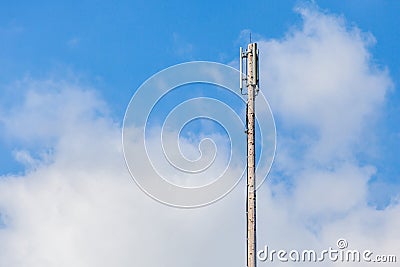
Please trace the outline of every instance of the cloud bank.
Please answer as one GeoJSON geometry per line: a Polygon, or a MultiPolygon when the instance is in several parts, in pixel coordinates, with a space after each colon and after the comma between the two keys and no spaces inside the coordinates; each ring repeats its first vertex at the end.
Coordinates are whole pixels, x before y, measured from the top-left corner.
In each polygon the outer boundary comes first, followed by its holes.
{"type": "MultiPolygon", "coordinates": [[[[24,174],[3,176],[0,180],[0,266],[150,266],[245,266],[245,190],[243,182],[223,200],[205,208],[190,210],[174,209],[155,202],[138,189],[129,177],[122,154],[120,125],[109,117],[106,104],[93,89],[65,81],[25,79],[16,84],[24,89],[24,97],[10,109],[0,111],[0,121],[6,135],[25,148],[15,152],[16,159],[25,163],[28,169],[24,174]]],[[[369,249],[381,254],[394,254],[400,250],[400,207],[395,200],[382,211],[367,203],[368,183],[377,169],[372,162],[363,162],[358,155],[369,152],[377,115],[384,106],[386,93],[392,86],[388,73],[374,65],[369,49],[374,42],[373,36],[354,27],[349,27],[343,18],[311,8],[298,9],[303,25],[291,29],[281,40],[260,40],[262,87],[269,100],[277,121],[278,148],[270,179],[258,191],[258,246],[262,247],[266,244],[275,249],[323,249],[335,245],[337,238],[346,237],[351,248],[369,249]]],[[[318,266],[341,266],[340,263],[325,262],[318,266]]],[[[285,266],[285,263],[273,262],[271,266],[285,266]]]]}

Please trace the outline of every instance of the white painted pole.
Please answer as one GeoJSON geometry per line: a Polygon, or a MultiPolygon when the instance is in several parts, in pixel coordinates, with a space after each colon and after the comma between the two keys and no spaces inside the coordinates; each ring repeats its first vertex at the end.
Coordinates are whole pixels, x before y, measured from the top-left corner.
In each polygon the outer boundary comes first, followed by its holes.
{"type": "Polygon", "coordinates": [[[247,256],[247,267],[256,267],[256,208],[255,175],[255,95],[258,84],[258,70],[257,43],[249,43],[247,51],[247,87],[248,91],[247,114],[247,184],[247,256]]]}

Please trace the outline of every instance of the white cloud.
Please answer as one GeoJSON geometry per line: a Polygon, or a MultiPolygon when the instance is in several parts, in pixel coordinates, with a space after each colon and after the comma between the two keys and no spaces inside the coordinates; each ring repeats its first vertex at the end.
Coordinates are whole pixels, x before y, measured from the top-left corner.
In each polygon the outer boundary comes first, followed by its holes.
{"type": "MultiPolygon", "coordinates": [[[[29,80],[22,83],[29,88],[22,103],[8,113],[3,111],[2,120],[9,134],[25,143],[35,140],[43,141],[49,139],[53,149],[51,160],[20,176],[9,176],[0,178],[0,211],[6,228],[0,229],[0,266],[134,266],[138,265],[155,266],[188,265],[199,266],[210,265],[214,259],[223,263],[231,251],[204,258],[203,251],[212,254],[218,252],[210,250],[208,237],[218,231],[222,239],[211,242],[222,249],[228,237],[237,244],[233,249],[235,255],[241,255],[240,248],[243,240],[244,225],[236,228],[240,231],[233,237],[229,237],[230,233],[224,226],[230,224],[231,214],[241,215],[244,210],[234,208],[224,204],[218,204],[206,209],[192,210],[181,210],[168,207],[156,202],[139,190],[128,174],[123,158],[119,125],[108,118],[104,104],[93,91],[62,82],[29,80]],[[214,219],[221,216],[219,224],[214,224],[214,219]],[[31,127],[25,130],[27,123],[31,127]],[[186,256],[181,256],[182,250],[186,256]],[[13,123],[17,119],[20,123],[13,123]]],[[[30,164],[37,163],[27,150],[15,153],[18,159],[30,164]]],[[[232,225],[239,225],[245,222],[239,222],[232,225]]]]}
{"type": "Polygon", "coordinates": [[[292,30],[281,40],[260,41],[260,48],[262,52],[261,69],[265,76],[262,80],[262,88],[271,100],[271,105],[278,118],[282,116],[287,127],[302,126],[316,132],[313,140],[308,140],[313,146],[312,160],[321,161],[343,156],[347,157],[348,153],[362,136],[362,130],[370,126],[367,121],[374,118],[374,114],[384,102],[385,94],[391,85],[391,81],[386,71],[379,69],[372,64],[371,56],[368,50],[374,39],[371,34],[362,32],[356,28],[347,28],[343,18],[324,14],[311,9],[298,9],[304,20],[302,28],[292,30]]]}
{"type": "MultiPolygon", "coordinates": [[[[0,217],[5,227],[0,229],[0,266],[97,266],[245,266],[245,238],[244,187],[243,183],[224,199],[206,208],[187,210],[170,208],[148,198],[130,179],[123,160],[119,124],[108,118],[106,105],[92,89],[65,82],[24,80],[19,86],[27,88],[25,98],[11,110],[1,112],[0,121],[9,135],[23,143],[27,148],[16,154],[20,160],[37,167],[23,175],[2,177],[0,181],[0,217]],[[50,159],[39,166],[29,152],[30,147],[42,146],[51,149],[50,159]]],[[[318,249],[333,246],[339,237],[347,238],[351,248],[367,248],[382,254],[393,254],[399,251],[400,232],[397,227],[400,222],[399,207],[395,201],[384,210],[379,211],[367,205],[368,180],[374,172],[374,166],[360,165],[354,153],[364,148],[364,130],[373,131],[373,116],[384,103],[384,96],[391,84],[387,73],[374,67],[368,50],[372,37],[354,28],[347,28],[343,19],[311,9],[302,9],[304,28],[293,29],[283,40],[260,41],[263,77],[262,89],[268,96],[279,123],[277,156],[272,175],[273,183],[266,183],[258,193],[258,245],[268,244],[272,248],[318,249]]],[[[275,262],[272,266],[288,265],[275,262]]]]}

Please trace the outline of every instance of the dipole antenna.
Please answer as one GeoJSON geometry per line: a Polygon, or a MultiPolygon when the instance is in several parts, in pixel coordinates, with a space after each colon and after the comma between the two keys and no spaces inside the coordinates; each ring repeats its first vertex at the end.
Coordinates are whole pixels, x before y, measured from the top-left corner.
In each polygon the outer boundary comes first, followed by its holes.
{"type": "Polygon", "coordinates": [[[247,137],[247,202],[246,206],[247,226],[247,267],[256,267],[256,193],[255,184],[256,186],[255,177],[255,98],[259,90],[259,78],[258,55],[257,43],[250,43],[245,51],[240,46],[240,89],[242,94],[248,94],[247,101],[246,117],[247,127],[246,131],[247,137]],[[247,93],[243,93],[243,81],[246,81],[247,93]]]}

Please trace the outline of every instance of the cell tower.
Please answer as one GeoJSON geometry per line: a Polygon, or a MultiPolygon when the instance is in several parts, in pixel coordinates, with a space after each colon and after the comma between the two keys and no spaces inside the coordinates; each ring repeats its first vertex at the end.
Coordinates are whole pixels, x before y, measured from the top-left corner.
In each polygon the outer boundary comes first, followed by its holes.
{"type": "Polygon", "coordinates": [[[255,98],[259,90],[259,79],[258,54],[257,43],[250,43],[245,51],[240,46],[240,89],[242,94],[247,94],[247,108],[246,115],[247,127],[246,131],[247,135],[247,203],[246,207],[247,221],[247,267],[256,267],[256,191],[255,184],[256,186],[255,177],[255,98]],[[247,92],[243,93],[243,81],[246,81],[247,92]],[[244,68],[244,76],[243,78],[243,70],[244,68]]]}

